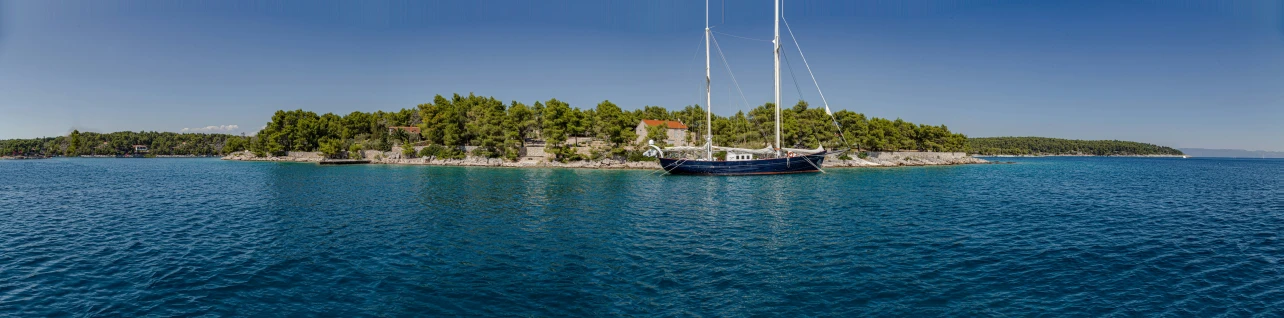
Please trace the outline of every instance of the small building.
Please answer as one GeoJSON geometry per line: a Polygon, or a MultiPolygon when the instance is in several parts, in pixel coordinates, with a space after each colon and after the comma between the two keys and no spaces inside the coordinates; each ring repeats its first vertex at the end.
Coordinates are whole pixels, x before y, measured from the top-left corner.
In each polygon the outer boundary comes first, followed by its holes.
{"type": "Polygon", "coordinates": [[[148,152],[148,146],[144,145],[133,145],[134,152],[137,153],[143,153],[148,152]]]}
{"type": "Polygon", "coordinates": [[[404,131],[409,134],[418,135],[421,131],[419,127],[409,126],[392,126],[388,128],[389,134],[394,134],[398,130],[404,131]]]}
{"type": "Polygon", "coordinates": [[[675,146],[688,146],[687,135],[688,126],[678,121],[656,120],[642,120],[635,129],[637,136],[637,142],[643,145],[646,141],[647,133],[647,128],[658,126],[667,126],[666,132],[667,138],[662,142],[675,146]]]}

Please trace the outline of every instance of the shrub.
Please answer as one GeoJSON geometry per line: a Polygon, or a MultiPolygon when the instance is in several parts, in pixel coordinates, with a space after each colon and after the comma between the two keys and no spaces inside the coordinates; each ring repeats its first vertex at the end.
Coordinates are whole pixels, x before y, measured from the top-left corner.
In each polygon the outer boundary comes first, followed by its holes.
{"type": "Polygon", "coordinates": [[[330,139],[329,138],[322,140],[320,145],[319,150],[326,158],[334,158],[338,155],[342,148],[342,142],[336,139],[330,139]]]}
{"type": "Polygon", "coordinates": [[[408,143],[403,143],[402,146],[402,154],[407,158],[415,158],[416,153],[412,145],[408,143]]]}
{"type": "Polygon", "coordinates": [[[441,157],[448,159],[462,159],[466,158],[466,154],[463,150],[455,149],[447,149],[441,157]]]}
{"type": "Polygon", "coordinates": [[[561,146],[563,147],[551,147],[547,148],[549,152],[556,155],[557,160],[561,162],[576,161],[580,161],[585,159],[585,157],[577,152],[574,147],[561,146]]]}
{"type": "Polygon", "coordinates": [[[472,155],[476,157],[491,158],[497,157],[500,153],[493,151],[488,147],[478,147],[472,151],[472,155]]]}
{"type": "Polygon", "coordinates": [[[439,145],[434,144],[426,147],[420,150],[419,155],[426,158],[431,157],[437,159],[463,159],[466,157],[466,153],[462,150],[449,148],[439,145]]]}
{"type": "Polygon", "coordinates": [[[868,152],[863,151],[858,153],[858,158],[863,159],[867,159],[869,156],[868,152]]]}
{"type": "Polygon", "coordinates": [[[354,159],[362,159],[363,156],[362,151],[362,145],[355,143],[348,148],[348,154],[349,158],[354,159]]]}
{"type": "Polygon", "coordinates": [[[519,154],[517,149],[513,148],[507,148],[506,147],[505,152],[503,157],[507,160],[512,161],[517,161],[519,158],[519,154]]]}
{"type": "Polygon", "coordinates": [[[419,153],[420,156],[426,158],[441,157],[443,153],[448,149],[439,145],[434,144],[428,146],[421,149],[419,153]]]}
{"type": "Polygon", "coordinates": [[[654,157],[650,157],[643,155],[644,151],[628,151],[626,157],[628,161],[658,161],[658,159],[654,157]]]}

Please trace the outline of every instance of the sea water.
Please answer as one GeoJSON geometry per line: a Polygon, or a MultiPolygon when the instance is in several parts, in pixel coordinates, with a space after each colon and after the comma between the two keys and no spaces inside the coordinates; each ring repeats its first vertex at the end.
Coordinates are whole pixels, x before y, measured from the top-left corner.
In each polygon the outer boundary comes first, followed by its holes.
{"type": "Polygon", "coordinates": [[[339,316],[614,316],[618,315],[711,316],[1064,316],[1142,315],[1211,316],[1284,315],[1284,160],[1144,158],[997,158],[1014,164],[892,168],[828,169],[827,173],[746,177],[665,176],[651,171],[622,171],[404,166],[323,166],[295,163],[228,162],[211,159],[67,159],[0,161],[0,316],[136,316],[149,315],[288,316],[321,314],[339,316]]]}

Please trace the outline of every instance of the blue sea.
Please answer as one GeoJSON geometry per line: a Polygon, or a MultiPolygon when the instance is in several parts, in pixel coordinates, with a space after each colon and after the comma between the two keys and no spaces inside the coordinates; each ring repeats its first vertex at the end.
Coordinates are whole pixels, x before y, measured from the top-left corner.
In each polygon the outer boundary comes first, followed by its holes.
{"type": "Polygon", "coordinates": [[[211,159],[67,159],[0,161],[0,316],[628,316],[1186,316],[1282,316],[1284,305],[1284,160],[1145,158],[995,158],[1013,164],[829,170],[823,174],[746,177],[663,176],[649,171],[620,171],[402,166],[322,166],[294,163],[228,162],[211,159]]]}

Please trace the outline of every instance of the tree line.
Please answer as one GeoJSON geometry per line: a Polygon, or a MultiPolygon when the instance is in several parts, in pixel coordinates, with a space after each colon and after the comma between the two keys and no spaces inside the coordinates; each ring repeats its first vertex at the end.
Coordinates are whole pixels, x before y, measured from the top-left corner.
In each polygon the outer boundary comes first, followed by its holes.
{"type": "MultiPolygon", "coordinates": [[[[682,122],[690,128],[686,140],[692,144],[703,144],[705,110],[696,104],[672,111],[659,106],[645,106],[629,112],[607,100],[585,110],[556,99],[527,104],[515,101],[505,103],[492,97],[456,94],[451,97],[437,95],[432,102],[393,112],[353,112],[342,116],[331,113],[319,114],[306,110],[276,111],[263,130],[250,140],[231,143],[231,150],[249,150],[260,156],[295,151],[320,151],[330,156],[366,150],[390,151],[395,145],[402,144],[404,154],[454,158],[470,155],[482,157],[516,159],[522,147],[533,141],[543,141],[547,152],[562,160],[637,157],[642,149],[635,128],[642,119],[671,120],[682,122]],[[595,148],[587,158],[574,151],[573,147],[589,145],[588,140],[600,140],[605,146],[595,148]],[[416,127],[418,133],[388,127],[416,127]],[[415,152],[411,144],[432,147],[415,152]],[[465,155],[463,149],[474,149],[465,155]]],[[[966,136],[949,131],[945,126],[918,125],[898,119],[868,118],[862,114],[844,110],[834,114],[843,131],[840,135],[832,120],[821,108],[812,108],[802,100],[792,107],[782,109],[782,142],[784,146],[812,148],[823,145],[831,149],[957,151],[966,149],[966,136]]],[[[774,141],[774,106],[770,103],[729,116],[713,115],[712,125],[715,143],[724,146],[760,148],[774,141]]],[[[664,129],[649,129],[645,139],[663,140],[664,129]]]]}
{"type": "MultiPolygon", "coordinates": [[[[605,157],[644,160],[635,127],[644,119],[680,121],[689,127],[686,142],[703,145],[704,109],[696,104],[672,111],[659,106],[645,106],[628,112],[608,100],[585,110],[556,99],[525,104],[516,101],[505,103],[494,98],[455,94],[451,97],[436,96],[432,102],[397,111],[353,112],[346,115],[322,114],[302,110],[276,111],[264,129],[252,138],[214,133],[131,132],[99,133],[74,131],[66,136],[25,139],[0,140],[0,156],[26,156],[136,155],[133,145],[147,145],[149,155],[222,155],[248,149],[261,156],[296,151],[319,151],[331,156],[356,154],[363,150],[390,151],[399,144],[404,155],[443,158],[462,158],[467,155],[494,158],[516,159],[522,147],[537,141],[559,160],[601,159],[605,157]],[[589,146],[594,139],[601,142],[587,157],[576,152],[573,147],[589,146]],[[388,127],[416,127],[416,132],[388,127]]],[[[820,108],[813,108],[803,101],[782,110],[782,140],[785,147],[812,148],[822,145],[830,149],[851,149],[859,151],[962,151],[985,155],[1040,155],[1063,154],[1100,155],[1182,155],[1181,150],[1145,143],[1111,140],[1076,140],[1036,137],[1001,137],[971,138],[949,131],[948,127],[915,124],[899,119],[867,118],[864,114],[843,110],[830,117],[820,108]],[[832,123],[836,120],[841,126],[842,132],[832,123]]],[[[759,149],[774,141],[774,107],[769,103],[728,116],[713,115],[712,126],[716,145],[759,149]]],[[[650,127],[641,138],[661,141],[666,139],[665,127],[650,127]]]]}
{"type": "Polygon", "coordinates": [[[1119,155],[1184,155],[1181,151],[1173,148],[1138,142],[1111,140],[1075,140],[1039,137],[986,137],[968,139],[969,152],[984,155],[1096,155],[1100,156],[1119,155]]]}
{"type": "Polygon", "coordinates": [[[156,155],[222,155],[232,152],[231,148],[226,147],[229,142],[243,137],[221,134],[157,132],[118,132],[108,133],[80,132],[76,130],[66,136],[25,139],[0,140],[0,156],[70,156],[93,155],[114,156],[142,154],[135,152],[134,144],[146,146],[150,149],[145,154],[156,155]]]}
{"type": "MultiPolygon", "coordinates": [[[[638,139],[666,140],[664,127],[651,127],[640,137],[635,129],[642,119],[679,121],[688,126],[687,143],[697,145],[704,143],[705,110],[697,104],[674,110],[652,105],[626,111],[607,99],[586,110],[556,99],[527,104],[515,101],[506,103],[492,97],[455,94],[449,97],[438,95],[431,102],[396,111],[352,112],[345,115],[300,110],[277,110],[260,132],[250,137],[216,134],[199,134],[159,132],[121,132],[106,134],[74,132],[67,136],[0,141],[0,155],[132,155],[134,145],[147,145],[153,155],[222,155],[247,149],[259,156],[280,155],[290,151],[318,151],[333,157],[359,154],[361,150],[392,151],[394,147],[409,156],[430,156],[438,158],[462,158],[467,155],[491,158],[517,159],[523,146],[536,141],[558,160],[598,159],[607,157],[640,160],[645,143],[637,143],[638,139]],[[575,151],[574,147],[585,147],[598,144],[586,157],[575,151]],[[389,127],[415,127],[417,132],[389,127]]],[[[966,136],[952,132],[944,125],[936,126],[872,117],[846,110],[835,112],[833,118],[802,100],[791,107],[782,108],[782,143],[784,147],[844,149],[879,151],[917,150],[924,151],[965,151],[968,145],[966,136]],[[843,127],[840,134],[835,120],[843,127]]],[[[760,148],[774,142],[774,104],[768,103],[728,116],[712,115],[713,142],[721,146],[760,148]]]]}

